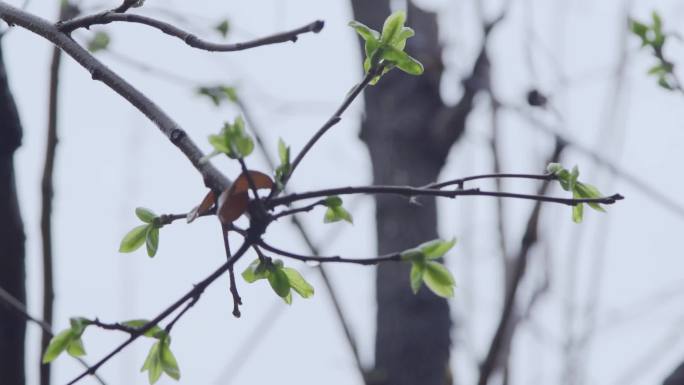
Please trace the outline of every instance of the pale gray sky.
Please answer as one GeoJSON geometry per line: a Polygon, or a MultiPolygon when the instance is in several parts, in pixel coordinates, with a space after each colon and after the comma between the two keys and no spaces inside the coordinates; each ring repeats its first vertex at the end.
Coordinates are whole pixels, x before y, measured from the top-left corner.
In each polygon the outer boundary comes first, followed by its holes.
{"type": "MultiPolygon", "coordinates": [[[[204,196],[203,184],[185,158],[137,111],[68,58],[63,67],[54,219],[57,283],[56,328],[65,328],[71,316],[99,317],[106,322],[152,317],[224,261],[218,226],[210,219],[163,228],[158,256],[150,260],[144,252],[118,254],[120,237],[137,223],[133,208],[144,205],[159,213],[184,212],[204,196]]],[[[604,214],[588,212],[581,227],[570,222],[570,208],[546,206],[543,217],[544,242],[532,256],[532,267],[522,295],[529,294],[548,268],[552,285],[514,341],[514,384],[558,384],[567,358],[562,352],[569,330],[580,336],[594,323],[594,338],[578,358],[584,384],[656,384],[683,359],[684,273],[680,243],[683,218],[667,211],[632,186],[615,178],[578,151],[566,152],[565,164],[578,164],[583,176],[607,193],[620,192],[628,198],[604,214]],[[585,316],[585,307],[596,299],[595,318],[585,316]]],[[[232,108],[217,109],[194,94],[189,84],[159,78],[160,69],[199,82],[237,84],[274,152],[278,137],[282,137],[296,150],[321,125],[361,74],[356,38],[346,23],[352,18],[348,1],[264,0],[245,2],[147,0],[145,13],[168,18],[154,9],[170,9],[189,16],[192,29],[216,40],[205,28],[228,16],[234,26],[233,41],[244,40],[323,19],[327,24],[321,34],[301,36],[298,42],[235,53],[213,54],[195,50],[144,26],[113,24],[103,27],[111,34],[113,51],[159,69],[144,73],[105,52],[97,56],[158,103],[208,152],[206,137],[237,114],[232,108]]],[[[684,97],[661,90],[645,73],[653,60],[634,38],[627,41],[627,65],[624,77],[615,79],[625,27],[623,0],[575,1],[514,0],[509,17],[493,34],[491,49],[496,94],[506,103],[520,107],[530,85],[551,93],[562,120],[547,111],[533,115],[601,154],[684,205],[684,184],[678,176],[684,132],[681,123],[684,97]],[[622,87],[617,99],[614,94],[616,79],[622,87]]],[[[215,283],[174,329],[172,347],[182,368],[181,384],[360,383],[352,359],[319,278],[313,270],[299,264],[318,291],[311,300],[295,299],[292,306],[276,313],[272,309],[285,308],[265,284],[239,284],[244,303],[242,319],[232,318],[227,278],[215,283]],[[256,336],[261,341],[237,372],[228,369],[247,339],[256,336]],[[272,317],[273,326],[254,334],[264,317],[272,317]]],[[[472,383],[498,317],[501,300],[501,268],[494,235],[494,200],[470,198],[440,204],[441,234],[461,240],[446,261],[460,284],[452,304],[457,321],[453,366],[460,384],[472,383]]],[[[25,128],[23,147],[17,152],[18,184],[27,234],[29,302],[34,315],[40,310],[39,186],[46,121],[46,96],[50,46],[42,39],[16,27],[3,41],[8,70],[25,128]]],[[[302,165],[292,183],[299,190],[370,182],[369,157],[357,135],[363,102],[359,100],[302,165]]],[[[447,68],[443,90],[451,101],[459,97],[458,79],[469,69],[479,43],[474,0],[421,2],[440,12],[447,68]]],[[[333,266],[331,270],[367,364],[372,365],[374,324],[373,267],[333,266]]],[[[328,253],[372,257],[374,248],[372,201],[362,197],[353,203],[355,224],[321,225],[322,212],[314,211],[305,220],[328,253]]],[[[552,139],[511,110],[503,112],[504,172],[542,172],[552,139]]],[[[469,121],[467,135],[453,150],[443,178],[490,171],[488,107],[484,97],[469,121]]],[[[138,373],[151,342],[138,341],[99,371],[109,384],[147,384],[147,375],[138,373]]],[[[675,0],[633,1],[629,13],[643,19],[658,8],[670,29],[682,24],[684,8],[675,0]]],[[[126,337],[122,334],[92,329],[84,337],[89,360],[94,362],[126,337]]],[[[530,203],[507,201],[508,243],[516,250],[530,203]]],[[[295,232],[284,224],[268,233],[274,244],[305,251],[295,232]]],[[[54,384],[63,384],[82,370],[66,355],[54,363],[54,384]]],[[[38,328],[29,328],[29,384],[37,384],[38,328]]],[[[57,1],[32,0],[29,11],[54,19],[57,1]]],[[[675,62],[684,62],[681,42],[672,41],[668,47],[675,62]]],[[[112,7],[116,2],[83,1],[92,10],[112,7]]],[[[258,154],[248,159],[251,168],[267,170],[258,154]]],[[[237,165],[216,161],[228,175],[237,175],[237,165]]],[[[506,183],[510,190],[532,191],[530,184],[506,183]]],[[[490,1],[486,8],[494,16],[500,2],[490,1]]],[[[88,38],[89,32],[78,32],[77,39],[88,38]]],[[[164,377],[159,384],[176,383],[164,377]]]]}

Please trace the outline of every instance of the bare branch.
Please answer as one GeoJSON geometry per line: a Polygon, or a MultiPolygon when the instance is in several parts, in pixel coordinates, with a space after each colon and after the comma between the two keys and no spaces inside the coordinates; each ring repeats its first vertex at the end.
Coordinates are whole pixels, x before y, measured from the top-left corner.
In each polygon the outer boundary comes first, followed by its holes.
{"type": "Polygon", "coordinates": [[[584,203],[612,204],[619,200],[625,199],[622,195],[616,194],[609,196],[597,198],[562,198],[531,194],[525,194],[505,192],[489,191],[482,190],[478,188],[467,189],[445,190],[404,186],[356,186],[354,187],[348,187],[334,188],[301,193],[295,193],[272,199],[269,203],[269,207],[272,208],[282,205],[286,205],[298,201],[307,199],[325,197],[333,195],[366,194],[387,194],[400,195],[409,197],[426,196],[453,198],[460,196],[485,196],[503,198],[512,198],[555,203],[573,206],[584,203]]]}
{"type": "Polygon", "coordinates": [[[66,21],[57,23],[56,27],[62,32],[68,34],[79,28],[88,28],[94,25],[102,25],[114,22],[123,22],[143,24],[159,30],[164,33],[182,40],[191,47],[212,52],[231,52],[245,50],[262,46],[288,42],[296,42],[299,35],[312,32],[317,34],[323,28],[324,22],[319,20],[298,28],[246,42],[232,43],[214,43],[203,40],[191,33],[181,29],[169,23],[146,16],[134,14],[119,13],[114,11],[107,11],[96,14],[89,15],[66,21]]]}
{"type": "Polygon", "coordinates": [[[345,258],[338,256],[329,256],[325,257],[321,256],[307,256],[294,253],[277,248],[268,244],[262,240],[258,242],[259,246],[269,251],[282,256],[302,261],[303,262],[313,262],[328,263],[332,262],[343,263],[348,263],[364,265],[375,265],[382,262],[395,261],[400,261],[401,257],[399,253],[394,253],[374,258],[362,259],[355,259],[345,258]]]}
{"type": "Polygon", "coordinates": [[[283,179],[285,185],[297,167],[304,157],[313,146],[326,132],[340,121],[342,115],[356,98],[368,85],[377,74],[382,72],[383,68],[379,68],[375,71],[372,71],[367,74],[360,83],[353,88],[347,95],[342,103],[339,107],[333,114],[305,145],[292,163],[292,166],[289,173],[283,179]]]}

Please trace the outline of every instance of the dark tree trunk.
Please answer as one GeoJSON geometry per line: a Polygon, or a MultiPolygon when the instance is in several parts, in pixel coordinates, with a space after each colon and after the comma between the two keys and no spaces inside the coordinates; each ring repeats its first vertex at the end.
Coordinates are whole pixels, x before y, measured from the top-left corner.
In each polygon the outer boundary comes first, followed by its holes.
{"type": "MultiPolygon", "coordinates": [[[[2,47],[0,46],[0,221],[0,286],[24,304],[26,300],[25,283],[25,252],[24,245],[25,237],[18,203],[14,172],[13,155],[21,142],[22,131],[15,103],[10,91],[2,55],[2,47]]],[[[25,385],[24,351],[24,345],[26,321],[23,316],[4,304],[0,303],[0,378],[3,385],[25,385]]]]}
{"type": "MultiPolygon", "coordinates": [[[[375,184],[408,185],[420,186],[436,180],[445,162],[449,149],[463,131],[466,117],[471,108],[476,89],[467,86],[462,101],[455,107],[444,106],[439,91],[442,69],[441,52],[435,15],[424,11],[409,3],[407,24],[416,30],[416,36],[408,40],[407,51],[425,65],[425,75],[418,77],[409,76],[396,70],[383,77],[378,84],[367,89],[365,96],[366,109],[360,137],[368,146],[371,156],[375,184]]],[[[451,382],[448,370],[451,320],[448,303],[424,288],[416,296],[412,293],[409,283],[409,266],[405,264],[381,264],[377,271],[377,330],[375,348],[375,368],[369,375],[368,382],[374,384],[401,385],[443,385],[451,382]]],[[[406,249],[437,237],[436,205],[434,199],[420,199],[420,205],[412,204],[404,198],[384,196],[376,199],[376,220],[379,254],[406,249]]],[[[352,0],[355,19],[379,31],[390,12],[389,0],[352,0]]]]}
{"type": "Polygon", "coordinates": [[[672,372],[665,380],[663,384],[664,385],[684,385],[684,363],[682,363],[672,372]]]}

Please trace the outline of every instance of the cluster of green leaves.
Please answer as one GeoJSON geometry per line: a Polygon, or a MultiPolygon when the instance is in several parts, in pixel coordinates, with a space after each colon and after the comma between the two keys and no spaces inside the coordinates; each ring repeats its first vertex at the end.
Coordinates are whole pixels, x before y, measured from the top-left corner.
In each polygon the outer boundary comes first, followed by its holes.
{"type": "Polygon", "coordinates": [[[267,258],[263,260],[259,259],[254,260],[242,273],[242,277],[246,282],[251,283],[262,279],[266,279],[276,294],[284,300],[288,304],[292,304],[292,295],[291,291],[293,290],[303,298],[308,298],[314,295],[314,289],[302,276],[298,271],[292,268],[285,267],[282,261],[278,259],[272,260],[267,258]]]}
{"type": "Polygon", "coordinates": [[[657,12],[653,10],[650,23],[642,22],[632,19],[630,21],[630,29],[632,33],[641,39],[642,47],[650,47],[654,56],[657,60],[657,63],[649,69],[648,74],[658,77],[658,85],[668,90],[674,90],[677,86],[673,76],[674,64],[664,58],[663,49],[667,36],[662,29],[663,24],[661,18],[657,12]]]}
{"type": "Polygon", "coordinates": [[[68,354],[74,357],[80,357],[86,354],[81,337],[87,326],[91,324],[91,320],[81,317],[75,317],[70,319],[70,328],[64,330],[53,336],[44,353],[42,359],[42,363],[49,363],[58,357],[62,352],[67,351],[68,354]]]}
{"type": "MultiPolygon", "coordinates": [[[[163,372],[175,380],[180,380],[180,370],[177,361],[170,348],[171,338],[163,329],[155,326],[143,335],[154,338],[158,340],[151,346],[140,372],[148,371],[148,379],[150,384],[154,384],[161,376],[163,372]]],[[[127,326],[136,327],[141,327],[148,322],[144,320],[129,321],[127,326]],[[132,321],[137,326],[132,325],[132,321]]]]}
{"type": "Polygon", "coordinates": [[[416,247],[405,251],[400,254],[402,260],[411,262],[412,266],[410,272],[410,286],[414,293],[418,292],[424,282],[429,289],[437,295],[446,298],[452,297],[454,293],[455,281],[453,277],[447,268],[436,260],[444,256],[456,243],[456,239],[445,241],[440,239],[436,239],[422,244],[416,247]]]}
{"type": "Polygon", "coordinates": [[[278,144],[278,152],[280,163],[277,167],[275,171],[275,182],[278,190],[284,190],[285,179],[289,174],[291,170],[290,153],[290,147],[286,145],[282,139],[279,139],[278,144]]]}
{"type": "Polygon", "coordinates": [[[395,67],[411,75],[419,75],[423,73],[423,65],[417,60],[407,54],[404,50],[406,44],[406,40],[415,34],[414,30],[404,26],[406,19],[406,13],[403,11],[397,11],[392,14],[386,19],[381,33],[357,21],[353,21],[348,24],[365,40],[365,51],[366,57],[364,61],[364,70],[368,73],[374,72],[381,68],[381,73],[374,77],[370,84],[376,84],[380,77],[395,67]]]}
{"type": "Polygon", "coordinates": [[[215,106],[220,106],[222,102],[228,101],[234,103],[238,103],[238,96],[235,87],[228,86],[224,85],[216,85],[214,86],[204,86],[197,88],[196,92],[200,95],[208,97],[212,101],[215,106]]]}
{"type": "Polygon", "coordinates": [[[226,122],[220,133],[209,136],[209,141],[215,150],[201,160],[205,163],[209,158],[219,154],[224,154],[233,159],[244,158],[251,154],[254,148],[254,140],[245,131],[245,125],[242,117],[238,116],[232,124],[226,122]]]}
{"type": "Polygon", "coordinates": [[[328,223],[337,222],[343,220],[353,224],[353,219],[350,213],[342,206],[343,202],[339,196],[330,196],[325,199],[323,205],[327,207],[324,217],[324,223],[328,223]]]}
{"type": "MultiPolygon", "coordinates": [[[[551,174],[555,176],[564,190],[572,192],[574,199],[581,198],[591,199],[600,198],[603,196],[595,186],[578,181],[579,171],[577,166],[574,166],[572,170],[568,170],[558,163],[550,163],[547,167],[547,171],[551,174]]],[[[580,223],[583,219],[583,202],[573,206],[572,213],[572,218],[575,223],[580,223]]],[[[605,213],[605,209],[597,203],[586,203],[593,209],[605,213]]]]}
{"type": "Polygon", "coordinates": [[[135,251],[146,243],[147,252],[149,257],[154,257],[157,253],[159,241],[159,229],[163,226],[160,219],[155,213],[148,209],[139,206],[135,211],[136,215],[144,224],[136,227],[131,230],[125,235],[120,244],[119,252],[128,253],[135,251]]]}
{"type": "Polygon", "coordinates": [[[97,31],[93,36],[87,43],[87,50],[93,53],[100,51],[106,50],[111,42],[110,36],[106,32],[102,31],[97,31]]]}

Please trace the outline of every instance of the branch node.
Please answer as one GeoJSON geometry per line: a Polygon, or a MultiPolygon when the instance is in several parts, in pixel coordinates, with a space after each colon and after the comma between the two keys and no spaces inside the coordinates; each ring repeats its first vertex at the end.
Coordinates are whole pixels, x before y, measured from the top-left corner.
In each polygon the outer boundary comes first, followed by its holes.
{"type": "Polygon", "coordinates": [[[102,74],[100,70],[96,68],[92,68],[91,70],[90,68],[91,77],[93,80],[100,81],[102,80],[102,74]]]}
{"type": "Polygon", "coordinates": [[[312,25],[311,31],[315,33],[319,33],[323,28],[325,23],[323,20],[316,20],[312,25]]]}
{"type": "Polygon", "coordinates": [[[186,135],[185,131],[181,129],[177,128],[172,130],[169,136],[170,141],[174,144],[177,145],[186,135]]]}

